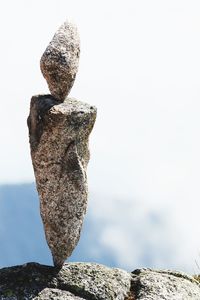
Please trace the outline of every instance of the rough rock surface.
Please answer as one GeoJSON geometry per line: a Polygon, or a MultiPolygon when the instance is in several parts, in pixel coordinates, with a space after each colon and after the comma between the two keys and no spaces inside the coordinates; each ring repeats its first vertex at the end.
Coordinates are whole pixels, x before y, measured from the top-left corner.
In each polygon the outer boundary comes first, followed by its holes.
{"type": "Polygon", "coordinates": [[[28,120],[31,154],[36,180],[37,187],[40,199],[40,211],[44,226],[47,241],[52,253],[55,266],[61,266],[70,255],[78,242],[87,205],[87,179],[86,170],[89,159],[88,139],[94,124],[96,117],[96,108],[85,103],[67,97],[64,102],[59,104],[52,95],[41,95],[32,97],[31,101],[30,114],[28,120]]]}
{"type": "Polygon", "coordinates": [[[131,278],[131,274],[119,269],[112,269],[99,264],[83,263],[70,263],[66,264],[59,270],[55,268],[32,263],[15,267],[0,269],[0,299],[5,300],[25,299],[46,300],[46,299],[77,300],[85,299],[92,300],[108,300],[112,299],[123,300],[130,290],[131,278]]]}
{"type": "Polygon", "coordinates": [[[51,93],[58,101],[63,101],[69,93],[73,85],[76,75],[78,68],[79,59],[80,51],[80,43],[79,38],[76,27],[73,23],[65,22],[57,31],[54,36],[41,58],[40,65],[42,73],[48,84],[51,93]]]}
{"type": "Polygon", "coordinates": [[[45,300],[49,299],[56,300],[58,299],[63,300],[162,300],[200,300],[200,284],[191,277],[181,273],[169,271],[159,271],[147,269],[143,269],[137,270],[131,273],[118,269],[112,269],[102,265],[89,263],[67,263],[60,269],[55,268],[34,263],[31,263],[20,266],[5,268],[0,270],[0,299],[5,300],[17,300],[24,299],[45,300]]]}
{"type": "Polygon", "coordinates": [[[138,269],[132,272],[133,278],[132,277],[131,291],[132,291],[129,295],[130,297],[126,300],[162,300],[200,300],[200,284],[192,277],[180,272],[165,270],[138,269]]]}

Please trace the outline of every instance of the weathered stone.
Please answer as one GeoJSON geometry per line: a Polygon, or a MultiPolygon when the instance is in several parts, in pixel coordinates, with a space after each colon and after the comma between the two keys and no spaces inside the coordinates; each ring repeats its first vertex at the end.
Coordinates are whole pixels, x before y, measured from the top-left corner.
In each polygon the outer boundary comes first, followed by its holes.
{"type": "Polygon", "coordinates": [[[73,85],[76,75],[78,68],[80,49],[80,43],[79,38],[76,27],[73,23],[65,22],[57,31],[54,36],[41,58],[40,65],[42,73],[48,84],[51,93],[58,101],[63,101],[69,93],[73,85]]]}
{"type": "Polygon", "coordinates": [[[94,299],[105,300],[112,299],[123,300],[128,293],[130,289],[131,283],[131,274],[123,270],[115,268],[112,269],[102,265],[93,263],[71,263],[63,265],[65,266],[60,271],[58,276],[60,285],[67,290],[69,285],[71,292],[76,291],[78,295],[90,300],[94,299]]]}
{"type": "Polygon", "coordinates": [[[0,299],[5,300],[15,300],[24,299],[45,300],[49,299],[56,300],[138,300],[200,300],[200,284],[192,277],[180,272],[145,269],[135,270],[132,274],[120,269],[110,268],[102,265],[91,263],[67,263],[60,269],[55,268],[34,263],[29,263],[24,265],[0,269],[0,299]]]}
{"type": "Polygon", "coordinates": [[[132,300],[130,299],[139,300],[158,300],[162,299],[169,300],[200,300],[200,285],[193,277],[188,275],[184,273],[166,270],[139,269],[132,272],[133,276],[131,287],[131,292],[127,298],[127,300],[132,300]]]}
{"type": "Polygon", "coordinates": [[[63,262],[70,256],[78,241],[87,205],[87,179],[86,170],[89,159],[88,139],[96,118],[96,108],[87,104],[74,99],[68,98],[62,103],[57,102],[51,95],[45,95],[41,96],[34,96],[31,100],[30,114],[28,120],[31,154],[36,180],[37,187],[40,199],[40,209],[45,231],[47,241],[52,253],[55,266],[62,266],[63,262]]]}
{"type": "Polygon", "coordinates": [[[62,299],[63,300],[84,300],[84,298],[77,297],[71,293],[70,292],[57,289],[45,288],[39,293],[37,297],[34,297],[34,300],[47,300],[51,299],[58,300],[62,299]]]}
{"type": "Polygon", "coordinates": [[[59,270],[55,268],[32,263],[15,267],[0,269],[0,299],[5,300],[15,300],[24,299],[45,300],[49,299],[58,300],[79,300],[83,299],[88,300],[124,300],[130,290],[131,280],[131,274],[125,271],[118,269],[112,269],[102,265],[87,263],[70,263],[66,264],[59,270]]]}

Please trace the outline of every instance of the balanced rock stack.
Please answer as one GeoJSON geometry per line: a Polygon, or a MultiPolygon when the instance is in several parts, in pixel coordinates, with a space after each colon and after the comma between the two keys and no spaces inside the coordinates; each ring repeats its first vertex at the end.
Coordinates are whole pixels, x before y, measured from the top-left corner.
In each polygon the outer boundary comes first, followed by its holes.
{"type": "Polygon", "coordinates": [[[96,108],[88,104],[67,97],[73,85],[78,68],[80,45],[76,26],[66,21],[58,30],[41,58],[41,70],[43,75],[47,81],[51,94],[34,96],[31,98],[30,113],[28,118],[29,136],[32,160],[40,202],[40,209],[45,231],[46,239],[52,253],[54,265],[58,267],[62,267],[63,263],[71,254],[78,242],[87,205],[87,197],[88,193],[86,168],[90,157],[88,145],[88,140],[96,119],[96,108]]]}

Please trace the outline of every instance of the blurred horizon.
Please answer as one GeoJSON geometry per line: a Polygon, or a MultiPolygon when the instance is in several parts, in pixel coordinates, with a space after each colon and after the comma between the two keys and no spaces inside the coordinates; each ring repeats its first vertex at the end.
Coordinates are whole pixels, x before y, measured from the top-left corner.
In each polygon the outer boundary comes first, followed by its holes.
{"type": "MultiPolygon", "coordinates": [[[[88,203],[88,207],[83,226],[79,242],[68,261],[94,262],[131,271],[138,268],[170,269],[184,271],[193,274],[198,273],[198,268],[196,262],[185,260],[182,249],[184,242],[180,237],[180,232],[174,228],[170,222],[176,221],[165,216],[166,210],[162,210],[144,206],[136,200],[132,201],[134,209],[128,205],[124,207],[124,203],[130,204],[130,200],[111,195],[104,195],[104,199],[107,203],[102,204],[102,211],[98,210],[98,202],[102,198],[91,191],[88,203]],[[108,205],[109,196],[111,197],[109,205],[108,205]]],[[[42,223],[39,210],[39,201],[34,182],[29,184],[5,185],[0,185],[0,239],[1,243],[0,252],[0,268],[9,266],[22,264],[33,261],[42,264],[52,265],[52,261],[51,254],[46,242],[42,223]]],[[[196,258],[197,263],[199,258],[196,258]]]]}

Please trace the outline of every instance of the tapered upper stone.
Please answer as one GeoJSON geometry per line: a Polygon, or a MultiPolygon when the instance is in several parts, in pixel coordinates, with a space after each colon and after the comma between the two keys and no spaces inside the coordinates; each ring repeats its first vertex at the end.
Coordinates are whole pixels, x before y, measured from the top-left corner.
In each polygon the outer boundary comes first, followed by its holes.
{"type": "Polygon", "coordinates": [[[42,73],[47,82],[50,91],[52,95],[59,101],[63,102],[69,93],[73,85],[76,75],[78,68],[80,49],[80,42],[78,33],[75,25],[67,21],[58,29],[50,43],[41,58],[40,65],[42,73]]]}

